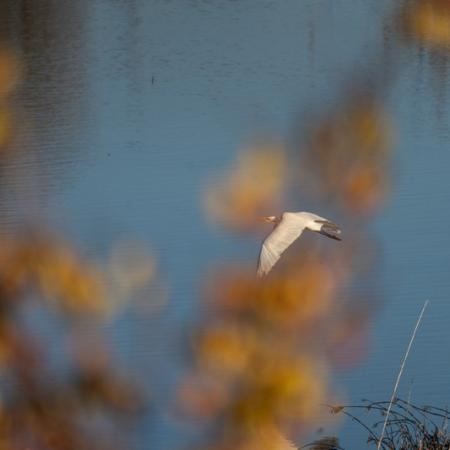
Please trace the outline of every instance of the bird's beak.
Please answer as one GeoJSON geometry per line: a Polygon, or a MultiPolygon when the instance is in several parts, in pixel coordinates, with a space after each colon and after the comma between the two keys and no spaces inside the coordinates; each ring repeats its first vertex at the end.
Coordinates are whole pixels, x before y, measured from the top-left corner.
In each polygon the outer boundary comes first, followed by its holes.
{"type": "Polygon", "coordinates": [[[267,216],[262,219],[266,222],[274,223],[276,220],[276,216],[267,216]]]}

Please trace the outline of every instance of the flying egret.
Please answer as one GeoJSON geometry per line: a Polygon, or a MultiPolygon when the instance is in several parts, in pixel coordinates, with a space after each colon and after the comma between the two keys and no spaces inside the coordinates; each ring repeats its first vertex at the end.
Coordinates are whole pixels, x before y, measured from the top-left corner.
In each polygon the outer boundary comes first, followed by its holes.
{"type": "Polygon", "coordinates": [[[260,253],[257,274],[258,278],[264,276],[271,270],[282,254],[302,233],[306,229],[317,232],[336,240],[341,240],[340,236],[341,230],[337,225],[324,218],[309,212],[286,212],[279,216],[269,216],[264,218],[267,222],[271,222],[275,224],[274,228],[264,241],[260,253]]]}

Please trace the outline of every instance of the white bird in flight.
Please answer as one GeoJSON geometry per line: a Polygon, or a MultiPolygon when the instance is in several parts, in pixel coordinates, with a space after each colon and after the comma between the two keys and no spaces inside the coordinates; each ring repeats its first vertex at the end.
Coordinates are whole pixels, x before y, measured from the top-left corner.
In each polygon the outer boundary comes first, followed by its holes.
{"type": "Polygon", "coordinates": [[[260,253],[257,274],[258,278],[264,276],[271,270],[282,254],[302,233],[306,229],[317,232],[336,240],[341,240],[340,236],[341,230],[337,225],[324,218],[309,212],[286,212],[279,216],[271,216],[263,218],[267,221],[275,224],[274,228],[264,241],[260,253]]]}

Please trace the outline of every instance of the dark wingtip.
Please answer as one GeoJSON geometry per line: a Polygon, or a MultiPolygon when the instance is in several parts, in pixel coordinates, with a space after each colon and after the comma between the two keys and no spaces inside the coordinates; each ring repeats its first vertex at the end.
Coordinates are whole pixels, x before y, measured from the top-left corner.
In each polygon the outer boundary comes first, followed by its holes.
{"type": "Polygon", "coordinates": [[[340,241],[343,239],[340,236],[340,230],[338,227],[334,228],[327,225],[323,225],[321,228],[320,233],[332,239],[340,241]]]}

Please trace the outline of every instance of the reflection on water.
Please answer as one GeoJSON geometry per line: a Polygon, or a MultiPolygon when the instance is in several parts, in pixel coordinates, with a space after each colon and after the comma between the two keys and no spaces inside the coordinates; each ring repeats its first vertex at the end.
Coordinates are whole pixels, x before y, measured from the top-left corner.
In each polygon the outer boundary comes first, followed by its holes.
{"type": "MultiPolygon", "coordinates": [[[[448,53],[450,38],[450,8],[444,0],[345,2],[338,5],[325,0],[249,3],[111,1],[46,3],[4,1],[1,8],[5,44],[0,50],[0,80],[1,220],[4,248],[16,256],[0,266],[11,288],[33,278],[46,297],[67,299],[65,306],[79,308],[92,296],[114,307],[118,315],[106,327],[114,348],[127,366],[138,372],[152,395],[153,413],[146,413],[136,438],[138,448],[177,448],[191,438],[197,443],[206,419],[216,418],[220,431],[208,434],[215,447],[250,448],[268,439],[290,448],[283,435],[304,440],[313,423],[330,430],[326,413],[315,408],[331,396],[387,398],[418,307],[427,296],[432,302],[404,378],[417,402],[437,403],[450,393],[447,385],[448,361],[438,359],[437,349],[450,337],[445,323],[450,286],[445,272],[450,260],[445,206],[448,202],[448,53]],[[256,259],[262,228],[256,218],[285,210],[309,210],[335,218],[344,229],[343,245],[335,246],[315,238],[295,245],[276,272],[263,284],[256,283],[248,264],[256,259]],[[29,240],[16,233],[31,224],[53,228],[88,250],[85,257],[50,234],[29,240]],[[249,150],[241,145],[262,132],[273,139],[249,150]],[[191,348],[183,348],[187,324],[195,324],[191,348]],[[127,298],[143,299],[133,315],[125,306],[127,298]],[[188,425],[180,416],[194,417],[199,426],[188,425]],[[166,278],[170,281],[170,302],[166,305],[166,278]],[[424,361],[432,362],[436,370],[429,374],[424,361]],[[256,423],[259,434],[247,433],[256,423]]],[[[114,397],[119,381],[101,379],[106,363],[93,357],[80,363],[84,391],[102,395],[117,406],[129,401],[114,397]]],[[[345,424],[342,445],[354,449],[365,440],[362,431],[345,424]]],[[[17,342],[17,330],[4,327],[5,342],[17,342]]],[[[54,419],[37,415],[29,427],[54,419]]]]}

